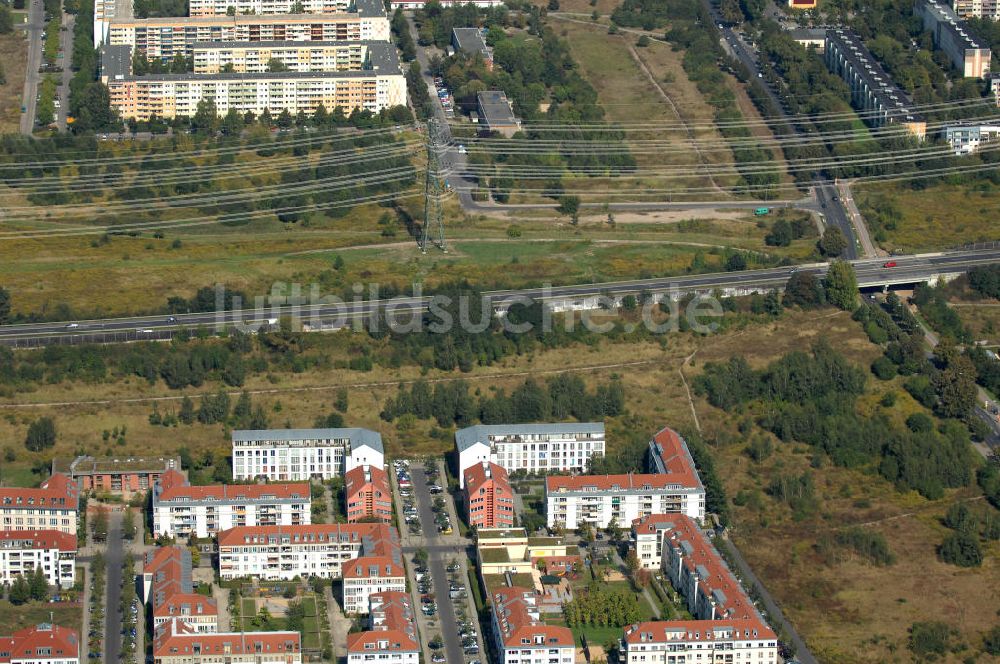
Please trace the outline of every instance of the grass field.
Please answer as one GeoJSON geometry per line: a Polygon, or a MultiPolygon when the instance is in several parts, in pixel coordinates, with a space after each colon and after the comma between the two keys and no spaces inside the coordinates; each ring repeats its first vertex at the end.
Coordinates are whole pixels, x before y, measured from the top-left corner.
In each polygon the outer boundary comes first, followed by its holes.
{"type": "MultiPolygon", "coordinates": [[[[17,133],[19,129],[24,86],[25,74],[27,63],[27,42],[23,31],[16,29],[7,35],[0,35],[0,60],[6,80],[4,84],[0,86],[0,133],[17,133]]],[[[19,20],[21,16],[15,16],[15,21],[19,20]]]]}
{"type": "Polygon", "coordinates": [[[6,636],[17,630],[27,627],[34,626],[44,623],[50,623],[80,631],[82,624],[82,608],[78,606],[68,606],[64,604],[56,604],[33,602],[20,606],[15,606],[6,600],[0,599],[0,635],[6,636]]]}
{"type": "Polygon", "coordinates": [[[854,194],[863,215],[870,216],[865,201],[890,200],[901,211],[902,217],[893,229],[886,229],[880,243],[883,248],[903,252],[915,252],[947,249],[978,241],[1000,240],[1000,225],[995,221],[1000,207],[1000,188],[985,182],[973,182],[969,184],[944,183],[931,185],[917,192],[896,184],[866,185],[854,189],[854,194]]]}

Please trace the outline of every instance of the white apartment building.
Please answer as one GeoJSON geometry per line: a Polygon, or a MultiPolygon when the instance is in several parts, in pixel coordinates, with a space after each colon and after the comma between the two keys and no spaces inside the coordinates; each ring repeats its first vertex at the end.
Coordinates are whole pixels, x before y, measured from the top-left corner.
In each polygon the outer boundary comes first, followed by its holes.
{"type": "Polygon", "coordinates": [[[75,565],[77,550],[77,536],[53,530],[29,531],[6,531],[0,531],[0,584],[9,585],[19,576],[30,577],[39,568],[43,570],[50,586],[66,589],[72,587],[75,582],[75,565]]]}
{"type": "Polygon", "coordinates": [[[380,664],[418,664],[421,651],[415,621],[412,596],[405,592],[384,592],[369,596],[369,627],[367,631],[347,634],[347,664],[366,664],[374,661],[380,664]]]}
{"type": "Polygon", "coordinates": [[[581,472],[586,470],[589,459],[594,456],[603,456],[605,451],[605,429],[603,423],[556,423],[543,424],[478,425],[458,430],[455,437],[459,460],[458,478],[463,489],[465,470],[477,464],[493,463],[502,467],[510,473],[521,470],[531,473],[566,472],[581,472]]]}
{"type": "Polygon", "coordinates": [[[4,664],[80,664],[80,642],[78,633],[72,629],[52,624],[41,624],[19,630],[10,636],[0,636],[0,661],[4,664]]]}
{"type": "Polygon", "coordinates": [[[378,11],[375,0],[358,0],[354,2],[350,0],[189,0],[189,15],[193,17],[200,16],[249,15],[265,15],[302,13],[309,14],[321,14],[344,13],[355,11],[378,11]]]}
{"type": "Polygon", "coordinates": [[[152,499],[153,530],[155,536],[184,537],[195,536],[201,538],[211,537],[220,531],[242,526],[307,525],[311,523],[311,496],[309,483],[285,483],[242,485],[191,486],[180,472],[171,470],[164,474],[154,489],[152,499]]]}
{"type": "Polygon", "coordinates": [[[688,664],[709,663],[778,664],[777,637],[769,628],[754,620],[721,620],[717,621],[653,621],[626,626],[621,644],[622,661],[626,664],[688,664]]]}
{"type": "Polygon", "coordinates": [[[38,488],[0,488],[0,530],[27,531],[52,530],[75,535],[77,531],[78,486],[64,474],[55,473],[38,488]]]}
{"type": "Polygon", "coordinates": [[[232,451],[234,479],[245,480],[260,478],[276,481],[302,481],[315,477],[325,479],[341,476],[356,467],[366,465],[384,468],[384,453],[380,434],[371,430],[356,428],[338,429],[307,429],[236,431],[232,432],[232,451]]]}
{"type": "Polygon", "coordinates": [[[326,578],[344,578],[344,598],[357,613],[366,611],[368,595],[377,592],[406,588],[398,535],[395,529],[383,523],[358,524],[318,524],[288,527],[277,526],[236,528],[218,533],[220,575],[222,579],[249,577],[286,580],[316,576],[326,578]]]}
{"type": "Polygon", "coordinates": [[[663,566],[663,543],[667,532],[675,528],[678,520],[674,514],[652,514],[633,520],[632,525],[632,533],[634,548],[642,568],[649,570],[660,570],[663,566]]]}
{"type": "Polygon", "coordinates": [[[180,546],[158,547],[144,555],[141,594],[145,603],[149,603],[154,631],[166,622],[181,621],[190,633],[216,633],[218,629],[218,608],[214,599],[194,592],[191,553],[188,548],[180,546]]]}
{"type": "Polygon", "coordinates": [[[945,127],[943,131],[944,137],[951,147],[955,156],[974,154],[978,152],[984,143],[996,142],[1000,137],[1000,125],[994,124],[973,125],[961,124],[945,127]]]}
{"type": "Polygon", "coordinates": [[[190,17],[170,17],[141,19],[125,18],[95,19],[95,46],[130,46],[150,59],[158,58],[165,62],[180,54],[190,57],[195,43],[218,42],[389,41],[390,35],[389,21],[384,11],[380,15],[352,14],[245,15],[190,17]]]}
{"type": "MultiPolygon", "coordinates": [[[[441,0],[439,4],[443,7],[463,6],[469,4],[481,8],[486,8],[496,6],[502,6],[505,2],[502,0],[441,0]]],[[[426,6],[427,0],[390,0],[390,7],[393,12],[398,8],[405,10],[403,11],[422,9],[426,6]]]]}
{"type": "Polygon", "coordinates": [[[153,647],[153,664],[302,664],[301,635],[297,632],[256,632],[198,633],[182,620],[170,620],[154,628],[153,647]]]}
{"type": "Polygon", "coordinates": [[[192,45],[194,74],[218,74],[228,66],[236,73],[266,73],[272,60],[280,60],[288,70],[294,72],[363,70],[372,58],[369,51],[394,47],[384,42],[291,42],[274,42],[235,43],[202,42],[192,45]]]}
{"type": "Polygon", "coordinates": [[[573,664],[575,660],[575,644],[572,633],[568,628],[546,624],[540,620],[535,591],[518,587],[505,587],[496,591],[492,598],[492,627],[500,664],[573,664]]]}
{"type": "Polygon", "coordinates": [[[392,592],[404,593],[406,589],[406,573],[400,558],[395,560],[390,556],[365,556],[343,564],[343,596],[344,613],[355,614],[367,613],[369,609],[369,600],[371,596],[379,593],[392,592]]]}
{"type": "Polygon", "coordinates": [[[642,516],[661,513],[682,513],[698,519],[704,519],[705,490],[699,485],[680,483],[676,477],[650,474],[625,474],[597,476],[555,476],[546,478],[546,514],[548,527],[560,526],[567,529],[576,529],[587,523],[596,528],[607,528],[612,521],[624,527],[642,516]]]}
{"type": "Polygon", "coordinates": [[[1000,2],[997,0],[952,0],[952,6],[955,12],[960,16],[966,18],[975,17],[993,20],[1000,20],[1000,2]]]}

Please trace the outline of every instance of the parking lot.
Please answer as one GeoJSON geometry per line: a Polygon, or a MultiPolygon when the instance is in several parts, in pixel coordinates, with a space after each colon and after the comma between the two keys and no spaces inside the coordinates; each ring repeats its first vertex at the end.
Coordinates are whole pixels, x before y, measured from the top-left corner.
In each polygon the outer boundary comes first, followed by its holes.
{"type": "Polygon", "coordinates": [[[406,524],[407,533],[404,539],[412,592],[416,603],[421,607],[418,624],[426,659],[437,664],[445,662],[464,662],[468,664],[479,664],[483,646],[478,627],[478,620],[469,595],[468,553],[469,541],[455,533],[454,506],[443,485],[442,470],[438,462],[394,461],[394,469],[400,510],[406,524]]]}

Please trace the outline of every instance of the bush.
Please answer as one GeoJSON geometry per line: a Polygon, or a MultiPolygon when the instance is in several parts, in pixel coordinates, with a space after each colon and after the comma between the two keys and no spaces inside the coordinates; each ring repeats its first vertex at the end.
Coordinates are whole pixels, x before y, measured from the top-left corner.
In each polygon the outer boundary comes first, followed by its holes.
{"type": "Polygon", "coordinates": [[[871,369],[874,375],[881,380],[886,381],[891,380],[897,373],[896,365],[884,355],[877,358],[872,364],[871,369]]]}
{"type": "Polygon", "coordinates": [[[26,436],[25,445],[27,449],[33,452],[38,452],[50,448],[55,444],[56,436],[56,432],[54,421],[49,417],[41,417],[30,425],[26,436]]]}
{"type": "Polygon", "coordinates": [[[987,631],[984,637],[984,651],[989,654],[995,656],[1000,656],[1000,624],[987,631]]]}
{"type": "Polygon", "coordinates": [[[945,623],[934,621],[913,623],[910,629],[909,648],[914,654],[921,658],[929,658],[947,653],[950,648],[952,639],[955,635],[955,630],[945,623]]]}
{"type": "Polygon", "coordinates": [[[983,556],[978,537],[969,533],[957,532],[948,536],[940,546],[938,551],[941,561],[961,567],[977,567],[982,564],[983,556]]]}

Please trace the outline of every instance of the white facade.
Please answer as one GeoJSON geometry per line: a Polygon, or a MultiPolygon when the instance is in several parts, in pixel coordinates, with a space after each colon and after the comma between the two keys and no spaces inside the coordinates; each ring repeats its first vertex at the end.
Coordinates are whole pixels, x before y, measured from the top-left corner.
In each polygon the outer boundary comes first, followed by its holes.
{"type": "Polygon", "coordinates": [[[778,663],[777,640],[772,631],[759,625],[753,621],[739,620],[727,621],[662,621],[642,623],[625,627],[625,637],[622,642],[622,656],[625,664],[690,664],[719,662],[753,664],[774,664],[778,663]]]}
{"type": "Polygon", "coordinates": [[[533,589],[509,587],[500,589],[492,596],[492,632],[501,664],[573,664],[575,660],[575,642],[571,631],[565,627],[545,624],[541,621],[533,589]]]}
{"type": "Polygon", "coordinates": [[[459,456],[459,482],[463,489],[465,470],[477,464],[494,463],[511,473],[521,470],[531,473],[566,472],[581,472],[586,470],[590,457],[605,455],[605,433],[603,423],[579,423],[575,424],[537,424],[481,425],[466,428],[456,432],[456,445],[459,456]]]}
{"type": "Polygon", "coordinates": [[[996,141],[1000,136],[1000,125],[958,125],[944,128],[945,140],[949,143],[955,155],[959,156],[977,153],[984,143],[996,141]]]}
{"type": "Polygon", "coordinates": [[[992,20],[1000,20],[1000,3],[996,0],[953,0],[952,6],[955,12],[964,18],[975,17],[984,18],[992,20]]]}
{"type": "Polygon", "coordinates": [[[189,0],[189,16],[224,16],[230,13],[242,15],[261,15],[303,13],[315,14],[347,12],[351,3],[345,0],[189,0]]]}
{"type": "Polygon", "coordinates": [[[384,456],[381,438],[377,432],[364,429],[308,429],[300,430],[236,431],[231,435],[234,479],[247,480],[262,477],[276,481],[292,481],[307,480],[314,477],[325,479],[342,476],[355,467],[369,465],[384,468],[384,456]]]}
{"type": "Polygon", "coordinates": [[[705,492],[702,487],[657,483],[658,475],[628,475],[624,476],[586,476],[574,478],[548,478],[546,485],[546,514],[548,527],[560,526],[567,529],[576,529],[585,524],[598,528],[606,528],[613,520],[624,529],[635,519],[652,514],[679,513],[701,521],[705,519],[705,492]]]}
{"type": "Polygon", "coordinates": [[[53,531],[41,532],[4,532],[0,544],[0,584],[9,585],[19,576],[30,577],[39,567],[43,570],[50,586],[65,589],[71,588],[75,582],[76,543],[75,536],[53,531]]]}
{"type": "MultiPolygon", "coordinates": [[[[343,600],[344,612],[348,614],[361,614],[369,612],[369,598],[374,594],[386,592],[406,592],[406,578],[404,569],[400,566],[392,565],[387,568],[385,564],[373,566],[380,569],[369,570],[362,576],[347,574],[343,580],[343,600]]],[[[365,564],[364,558],[348,565],[365,564]]]]}
{"type": "Polygon", "coordinates": [[[281,61],[288,70],[292,72],[361,70],[365,63],[368,49],[366,44],[359,42],[255,42],[251,44],[237,43],[201,43],[193,46],[194,74],[219,74],[229,64],[235,73],[266,73],[272,59],[281,61]]]}
{"type": "MultiPolygon", "coordinates": [[[[504,5],[504,0],[440,0],[441,7],[463,6],[469,4],[475,5],[476,7],[485,8],[504,5]]],[[[405,10],[415,10],[424,8],[426,4],[427,0],[390,0],[390,5],[393,11],[398,8],[405,10]]]]}

